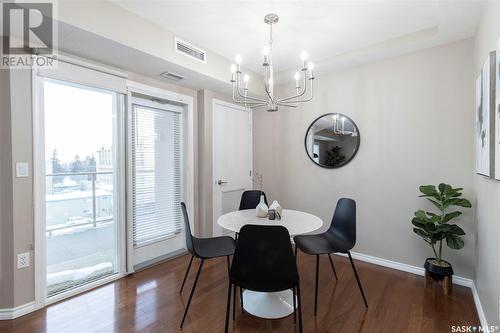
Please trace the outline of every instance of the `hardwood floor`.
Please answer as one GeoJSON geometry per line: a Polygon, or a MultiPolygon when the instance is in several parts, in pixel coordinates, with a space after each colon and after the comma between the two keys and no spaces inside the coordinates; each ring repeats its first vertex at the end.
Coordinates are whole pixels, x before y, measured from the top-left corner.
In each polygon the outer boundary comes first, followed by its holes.
{"type": "MultiPolygon", "coordinates": [[[[470,289],[454,285],[452,293],[445,297],[439,285],[425,289],[423,277],[357,261],[356,265],[368,300],[369,310],[365,308],[352,271],[347,258],[333,256],[339,279],[335,280],[327,256],[320,259],[320,285],[317,317],[313,317],[315,258],[299,252],[299,268],[301,280],[304,332],[451,332],[451,325],[480,325],[470,289]]],[[[12,321],[0,321],[0,332],[59,332],[63,333],[104,332],[177,332],[198,265],[193,263],[183,294],[179,296],[179,289],[190,257],[184,256],[137,273],[89,292],[58,303],[12,321]]],[[[227,291],[227,271],[225,258],[206,261],[182,332],[223,332],[227,291]]],[[[299,332],[293,323],[293,316],[278,320],[263,320],[237,311],[236,320],[230,324],[230,332],[299,332]]]]}

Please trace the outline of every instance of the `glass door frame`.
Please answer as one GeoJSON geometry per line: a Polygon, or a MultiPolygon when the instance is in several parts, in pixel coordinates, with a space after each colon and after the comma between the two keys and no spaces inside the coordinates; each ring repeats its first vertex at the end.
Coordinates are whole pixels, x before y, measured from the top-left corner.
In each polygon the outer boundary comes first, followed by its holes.
{"type": "MultiPolygon", "coordinates": [[[[123,277],[126,273],[126,246],[125,241],[126,229],[125,206],[125,118],[125,94],[117,92],[116,103],[117,101],[114,123],[116,129],[113,140],[116,145],[114,162],[116,161],[114,183],[114,200],[116,219],[117,255],[118,259],[117,273],[52,296],[47,297],[47,255],[46,232],[45,181],[46,174],[45,165],[45,151],[44,94],[44,77],[36,68],[32,68],[32,99],[33,121],[33,170],[34,202],[34,253],[35,283],[35,310],[40,308],[105,284],[123,277]]],[[[79,82],[75,83],[93,87],[93,85],[79,82]]],[[[58,80],[70,82],[64,78],[58,80]]],[[[90,72],[94,69],[84,68],[90,72]]]]}

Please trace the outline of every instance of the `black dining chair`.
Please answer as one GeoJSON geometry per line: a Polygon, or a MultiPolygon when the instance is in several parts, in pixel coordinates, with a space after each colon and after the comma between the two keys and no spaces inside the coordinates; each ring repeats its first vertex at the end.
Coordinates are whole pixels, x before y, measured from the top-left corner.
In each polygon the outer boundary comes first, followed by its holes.
{"type": "MultiPolygon", "coordinates": [[[[225,332],[228,332],[230,306],[231,306],[231,292],[234,286],[258,292],[275,292],[292,289],[293,294],[294,322],[296,322],[296,308],[298,308],[299,329],[302,333],[302,319],[300,289],[299,277],[288,230],[282,226],[245,225],[241,228],[232,263],[229,276],[229,285],[226,312],[225,332]],[[296,306],[296,298],[297,294],[298,305],[296,306]]],[[[233,296],[233,320],[236,305],[233,296]]]]}
{"type": "Polygon", "coordinates": [[[209,238],[197,238],[192,235],[187,211],[185,203],[180,202],[184,219],[186,243],[186,247],[191,255],[190,261],[181,286],[180,292],[181,294],[194,258],[195,257],[201,259],[200,263],[192,289],[189,298],[183,317],[180,327],[181,329],[184,322],[197,284],[204,261],[207,259],[217,258],[226,256],[227,262],[228,274],[230,266],[229,261],[229,256],[234,254],[235,246],[235,242],[233,238],[228,236],[209,238]]]}
{"type": "Polygon", "coordinates": [[[315,287],[314,312],[315,316],[317,312],[319,265],[319,256],[323,254],[327,254],[336,279],[338,280],[331,256],[332,253],[347,253],[360,291],[364,302],[365,306],[368,307],[364,292],[351,255],[350,251],[354,246],[356,242],[356,202],[348,198],[342,198],[338,200],[334,214],[329,228],[325,233],[313,235],[300,235],[294,237],[295,249],[295,258],[297,255],[297,248],[307,254],[316,256],[316,276],[315,287]]]}
{"type": "Polygon", "coordinates": [[[242,196],[240,202],[239,210],[253,209],[256,208],[260,201],[260,196],[263,195],[266,205],[268,205],[267,198],[264,192],[259,190],[247,190],[242,193],[242,196]]]}

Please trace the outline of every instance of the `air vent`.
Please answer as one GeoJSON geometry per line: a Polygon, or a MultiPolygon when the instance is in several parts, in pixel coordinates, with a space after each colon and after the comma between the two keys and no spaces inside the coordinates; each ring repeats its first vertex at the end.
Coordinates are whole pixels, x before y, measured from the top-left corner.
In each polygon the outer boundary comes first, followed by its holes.
{"type": "Polygon", "coordinates": [[[164,78],[175,81],[179,81],[184,79],[185,77],[179,74],[174,73],[170,72],[164,72],[159,75],[163,78],[164,78]]]}
{"type": "Polygon", "coordinates": [[[191,44],[176,37],[175,40],[175,51],[186,56],[201,62],[206,63],[206,51],[203,50],[191,44]]]}

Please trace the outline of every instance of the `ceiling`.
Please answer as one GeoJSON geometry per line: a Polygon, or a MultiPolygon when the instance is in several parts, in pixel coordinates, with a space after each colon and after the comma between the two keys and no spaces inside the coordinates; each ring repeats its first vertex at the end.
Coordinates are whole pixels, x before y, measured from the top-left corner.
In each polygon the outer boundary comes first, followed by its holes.
{"type": "Polygon", "coordinates": [[[92,33],[59,21],[58,28],[58,51],[73,58],[79,58],[84,61],[95,61],[99,64],[105,64],[110,68],[122,71],[124,70],[160,80],[159,74],[167,69],[185,77],[185,80],[177,81],[173,81],[166,79],[162,79],[168,83],[178,85],[196,90],[203,88],[208,88],[214,91],[227,95],[231,93],[231,86],[228,82],[224,82],[166,60],[124,45],[117,42],[92,33]]]}
{"type": "Polygon", "coordinates": [[[262,56],[261,51],[268,38],[268,27],[263,21],[264,15],[272,11],[280,16],[280,21],[274,28],[273,56],[276,70],[283,71],[299,67],[300,63],[299,54],[304,50],[308,52],[312,61],[319,63],[364,50],[368,58],[371,51],[380,53],[380,47],[388,49],[383,56],[392,56],[402,52],[401,48],[390,47],[392,41],[396,41],[407,50],[415,50],[455,41],[473,36],[481,14],[482,1],[293,1],[176,1],[114,0],[116,4],[146,19],[155,23],[202,48],[210,50],[232,60],[237,54],[241,54],[244,66],[260,72],[262,56]]]}

